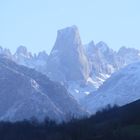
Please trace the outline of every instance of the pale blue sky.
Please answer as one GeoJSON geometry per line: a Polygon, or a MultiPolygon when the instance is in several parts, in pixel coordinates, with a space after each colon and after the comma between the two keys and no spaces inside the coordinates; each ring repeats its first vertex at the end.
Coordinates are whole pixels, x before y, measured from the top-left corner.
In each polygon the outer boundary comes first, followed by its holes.
{"type": "Polygon", "coordinates": [[[4,47],[9,48],[14,52],[19,45],[25,45],[30,51],[37,52],[43,50],[50,51],[54,44],[56,37],[57,30],[65,27],[73,25],[77,25],[80,31],[82,42],[85,44],[92,40],[96,43],[100,41],[104,41],[112,48],[117,49],[124,45],[128,47],[134,47],[140,49],[140,0],[0,0],[0,45],[4,47]]]}

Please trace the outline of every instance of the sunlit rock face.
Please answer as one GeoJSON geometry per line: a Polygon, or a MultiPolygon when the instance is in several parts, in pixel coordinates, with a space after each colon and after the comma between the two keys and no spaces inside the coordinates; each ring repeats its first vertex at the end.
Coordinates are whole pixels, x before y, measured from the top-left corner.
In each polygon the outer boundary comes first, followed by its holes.
{"type": "Polygon", "coordinates": [[[102,42],[102,41],[96,44],[92,41],[89,44],[85,45],[86,54],[89,60],[89,62],[91,66],[91,71],[90,75],[92,79],[96,85],[97,89],[108,77],[109,79],[110,75],[119,69],[119,64],[118,59],[117,52],[114,51],[110,48],[108,46],[105,42],[102,42]]]}
{"type": "Polygon", "coordinates": [[[90,71],[88,61],[82,46],[81,38],[80,37],[79,32],[76,26],[71,26],[73,27],[68,27],[64,29],[58,31],[57,35],[57,39],[48,59],[47,72],[48,76],[52,79],[58,81],[74,81],[83,80],[83,81],[87,79],[89,75],[90,71]]]}

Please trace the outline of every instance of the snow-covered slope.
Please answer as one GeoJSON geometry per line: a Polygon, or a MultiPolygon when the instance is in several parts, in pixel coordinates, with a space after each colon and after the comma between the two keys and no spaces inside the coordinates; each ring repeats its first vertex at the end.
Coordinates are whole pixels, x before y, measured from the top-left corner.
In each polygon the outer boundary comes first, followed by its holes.
{"type": "Polygon", "coordinates": [[[98,110],[108,105],[109,103],[112,107],[113,105],[117,105],[121,106],[129,103],[134,101],[138,99],[140,99],[140,62],[132,64],[131,64],[120,70],[112,75],[98,90],[99,91],[94,92],[86,98],[87,99],[83,101],[84,106],[93,113],[94,113],[98,110]]]}
{"type": "Polygon", "coordinates": [[[91,65],[91,74],[90,74],[92,78],[92,79],[96,84],[97,85],[96,88],[98,88],[106,79],[110,77],[110,75],[119,69],[119,64],[117,54],[116,52],[109,48],[107,44],[103,42],[98,42],[100,43],[94,44],[94,43],[92,40],[89,44],[85,45],[85,48],[87,56],[89,60],[89,62],[91,65]]]}
{"type": "Polygon", "coordinates": [[[134,63],[140,61],[140,51],[136,49],[132,48],[121,47],[118,52],[115,51],[108,47],[108,45],[104,42],[102,42],[102,41],[96,44],[95,45],[93,41],[92,40],[89,44],[85,45],[86,54],[88,58],[91,65],[91,75],[92,79],[96,84],[98,89],[103,83],[103,82],[111,76],[111,74],[128,65],[132,63],[134,63]]]}
{"type": "Polygon", "coordinates": [[[3,120],[18,121],[16,120],[30,119],[31,117],[35,117],[40,120],[42,120],[46,117],[53,120],[60,121],[69,119],[71,115],[79,117],[84,115],[87,114],[79,105],[72,96],[70,96],[69,92],[68,94],[65,88],[58,83],[53,82],[49,80],[46,76],[41,74],[41,73],[35,71],[35,70],[20,66],[8,59],[2,56],[0,56],[0,99],[1,97],[0,104],[0,119],[3,120]]]}

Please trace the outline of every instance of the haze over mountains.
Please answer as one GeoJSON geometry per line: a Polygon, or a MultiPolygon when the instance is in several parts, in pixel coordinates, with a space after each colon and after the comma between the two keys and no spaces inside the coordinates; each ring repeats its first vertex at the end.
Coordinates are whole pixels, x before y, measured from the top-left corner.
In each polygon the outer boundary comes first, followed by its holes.
{"type": "Polygon", "coordinates": [[[24,46],[20,46],[14,54],[11,54],[10,50],[6,49],[0,48],[0,56],[1,54],[0,63],[1,63],[0,70],[1,75],[7,79],[1,79],[0,85],[2,90],[8,83],[12,83],[7,89],[0,93],[3,99],[0,104],[5,104],[6,99],[12,92],[12,97],[5,109],[0,109],[5,111],[0,114],[1,118],[13,120],[19,120],[24,118],[28,118],[32,116],[36,116],[42,119],[46,116],[55,120],[65,120],[69,113],[76,116],[82,116],[89,111],[93,113],[109,104],[114,105],[123,105],[134,101],[140,98],[138,85],[139,85],[140,80],[137,76],[140,71],[140,62],[140,51],[132,48],[121,47],[118,52],[117,52],[112,49],[104,42],[100,42],[96,44],[92,41],[88,44],[83,44],[81,40],[77,26],[71,26],[58,31],[56,41],[49,55],[44,51],[35,56],[30,52],[24,46]],[[21,81],[18,87],[15,91],[17,81],[21,81]],[[20,116],[21,111],[26,113],[22,116],[20,116]],[[130,83],[136,80],[134,84],[130,83]],[[18,105],[18,109],[14,107],[18,105]],[[25,67],[19,65],[21,65],[27,66],[25,67]],[[27,112],[33,112],[31,114],[27,112]],[[131,65],[127,67],[130,63],[131,65]]]}

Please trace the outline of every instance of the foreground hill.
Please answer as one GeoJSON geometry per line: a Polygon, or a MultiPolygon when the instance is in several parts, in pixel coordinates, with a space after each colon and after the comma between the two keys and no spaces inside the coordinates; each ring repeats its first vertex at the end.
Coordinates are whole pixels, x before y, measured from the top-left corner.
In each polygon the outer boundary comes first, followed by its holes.
{"type": "Polygon", "coordinates": [[[125,140],[123,139],[132,140],[139,140],[140,138],[140,109],[139,111],[140,105],[140,100],[137,101],[132,103],[124,106],[120,108],[115,107],[113,108],[104,109],[103,112],[99,112],[94,116],[91,117],[87,119],[86,118],[81,120],[72,120],[71,122],[67,123],[60,124],[58,125],[53,122],[51,122],[47,121],[41,124],[37,123],[37,121],[33,120],[29,122],[27,121],[13,123],[3,122],[0,123],[0,136],[1,140],[28,140],[26,139],[35,140],[125,140]]]}

